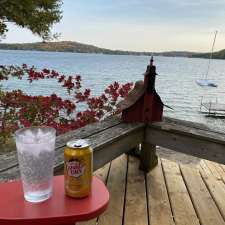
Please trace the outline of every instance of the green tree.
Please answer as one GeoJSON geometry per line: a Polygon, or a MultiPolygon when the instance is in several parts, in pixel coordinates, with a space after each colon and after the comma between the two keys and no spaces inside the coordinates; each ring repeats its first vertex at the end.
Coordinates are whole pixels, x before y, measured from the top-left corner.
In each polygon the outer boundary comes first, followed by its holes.
{"type": "Polygon", "coordinates": [[[0,0],[0,37],[3,37],[8,30],[7,27],[7,23],[12,22],[19,26],[24,28],[28,28],[33,33],[43,38],[43,40],[49,40],[52,36],[50,30],[53,24],[59,22],[61,18],[61,14],[60,7],[62,3],[61,0],[0,0]]]}

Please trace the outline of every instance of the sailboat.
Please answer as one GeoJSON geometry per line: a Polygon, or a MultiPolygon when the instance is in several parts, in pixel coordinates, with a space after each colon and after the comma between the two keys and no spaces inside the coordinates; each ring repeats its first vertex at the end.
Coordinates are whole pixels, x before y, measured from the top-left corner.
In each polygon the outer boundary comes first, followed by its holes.
{"type": "Polygon", "coordinates": [[[211,52],[208,63],[207,71],[203,78],[204,79],[200,79],[196,80],[196,83],[200,86],[216,87],[218,86],[217,84],[212,81],[208,79],[207,80],[209,72],[211,63],[213,57],[213,53],[216,39],[218,31],[215,31],[215,34],[212,46],[211,52]]]}

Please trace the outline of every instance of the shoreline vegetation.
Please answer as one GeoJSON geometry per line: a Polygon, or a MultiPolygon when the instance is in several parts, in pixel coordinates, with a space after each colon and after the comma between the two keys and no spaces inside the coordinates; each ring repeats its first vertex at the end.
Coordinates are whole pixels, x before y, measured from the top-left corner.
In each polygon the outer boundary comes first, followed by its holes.
{"type": "MultiPolygon", "coordinates": [[[[209,58],[210,54],[211,53],[202,53],[183,51],[178,51],[156,52],[141,52],[133,51],[113,50],[104,48],[100,48],[93,45],[85,44],[77,42],[67,41],[60,41],[58,42],[47,42],[25,43],[17,43],[13,44],[9,43],[0,43],[0,50],[22,50],[37,51],[60,52],[86,53],[104,54],[115,55],[144,55],[148,56],[152,55],[152,54],[156,56],[179,57],[202,58],[209,58]]],[[[216,59],[225,59],[225,49],[222,50],[217,52],[213,52],[213,58],[216,59]]]]}

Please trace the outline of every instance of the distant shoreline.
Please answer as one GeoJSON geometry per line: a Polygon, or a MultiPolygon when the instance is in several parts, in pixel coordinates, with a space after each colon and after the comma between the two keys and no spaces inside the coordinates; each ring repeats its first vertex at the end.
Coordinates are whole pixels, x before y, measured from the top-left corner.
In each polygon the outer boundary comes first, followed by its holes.
{"type": "Polygon", "coordinates": [[[41,50],[31,49],[33,50],[27,49],[1,49],[0,47],[0,51],[16,51],[33,52],[37,52],[42,53],[40,52],[51,53],[66,53],[83,54],[91,54],[96,55],[94,54],[101,55],[111,55],[118,56],[116,55],[125,56],[153,56],[151,55],[155,56],[170,57],[177,57],[186,58],[189,56],[184,56],[178,55],[180,56],[172,55],[165,55],[158,53],[140,54],[136,54],[128,53],[130,54],[124,53],[119,53],[121,54],[115,53],[105,53],[87,52],[83,52],[67,51],[63,51],[45,50],[41,50]]]}
{"type": "MultiPolygon", "coordinates": [[[[96,54],[115,55],[128,55],[145,56],[149,56],[153,55],[158,56],[177,57],[200,58],[209,58],[209,53],[202,53],[183,51],[178,51],[156,52],[141,52],[133,51],[113,50],[107,49],[81,43],[77,42],[66,41],[62,41],[60,42],[38,42],[34,43],[14,44],[0,43],[0,50],[18,50],[29,51],[52,52],[59,52],[82,53],[96,54]]],[[[213,56],[214,59],[225,59],[225,49],[214,53],[213,56]]]]}

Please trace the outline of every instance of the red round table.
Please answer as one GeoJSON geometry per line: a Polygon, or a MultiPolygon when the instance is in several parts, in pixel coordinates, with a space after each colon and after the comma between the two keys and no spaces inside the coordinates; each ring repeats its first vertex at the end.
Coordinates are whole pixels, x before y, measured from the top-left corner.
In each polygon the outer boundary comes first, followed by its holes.
{"type": "Polygon", "coordinates": [[[0,183],[0,224],[3,225],[71,225],[79,221],[89,220],[98,216],[106,210],[109,200],[109,193],[106,187],[102,181],[96,177],[93,177],[92,188],[92,192],[88,197],[80,199],[76,199],[65,196],[64,191],[64,176],[54,176],[53,196],[46,201],[39,203],[31,203],[24,200],[22,186],[21,181],[17,181],[4,183],[0,183]]]}

